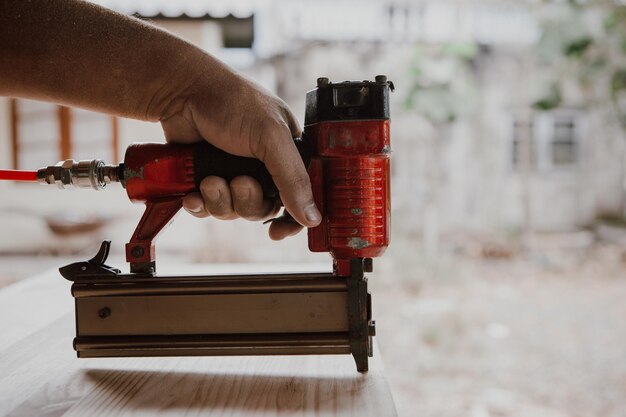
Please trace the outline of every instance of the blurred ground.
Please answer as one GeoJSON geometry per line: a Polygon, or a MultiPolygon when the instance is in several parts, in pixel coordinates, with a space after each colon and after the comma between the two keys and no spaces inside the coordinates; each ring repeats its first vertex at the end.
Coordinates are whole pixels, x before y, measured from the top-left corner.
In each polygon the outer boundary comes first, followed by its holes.
{"type": "Polygon", "coordinates": [[[400,416],[538,416],[555,417],[626,416],[626,272],[623,261],[623,250],[617,245],[596,244],[568,268],[551,268],[518,259],[495,260],[462,255],[441,263],[438,268],[421,267],[418,254],[414,267],[397,269],[385,264],[370,281],[373,285],[379,343],[400,416]]]}
{"type": "MultiPolygon", "coordinates": [[[[505,248],[440,255],[436,261],[423,258],[419,247],[396,241],[389,255],[379,260],[370,282],[374,296],[374,315],[377,321],[378,341],[400,416],[452,416],[486,417],[490,416],[603,417],[626,416],[626,271],[623,246],[595,242],[585,252],[573,252],[574,258],[560,264],[555,256],[541,256],[531,262],[509,249],[505,248]],[[401,256],[402,247],[414,256],[401,256]]],[[[65,263],[71,259],[46,256],[2,256],[0,281],[5,284],[65,263]]]]}

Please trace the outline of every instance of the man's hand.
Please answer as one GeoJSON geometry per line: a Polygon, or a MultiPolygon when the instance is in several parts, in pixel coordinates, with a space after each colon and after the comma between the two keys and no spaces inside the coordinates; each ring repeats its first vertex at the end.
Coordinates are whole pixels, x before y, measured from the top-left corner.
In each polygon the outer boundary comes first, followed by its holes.
{"type": "MultiPolygon", "coordinates": [[[[159,28],[83,1],[71,0],[52,0],[43,2],[0,1],[0,69],[0,94],[51,101],[144,120],[161,121],[168,140],[186,142],[204,139],[229,153],[257,158],[264,162],[272,176],[286,208],[300,225],[310,227],[319,224],[321,216],[313,201],[309,178],[291,138],[301,135],[300,128],[285,103],[239,75],[199,48],[159,28]]],[[[274,215],[278,209],[277,203],[263,198],[260,186],[254,179],[245,177],[234,178],[229,185],[222,178],[205,178],[201,186],[201,193],[187,196],[183,206],[198,217],[211,215],[223,219],[241,217],[252,220],[259,220],[274,215]]],[[[298,232],[302,227],[292,222],[274,222],[270,228],[270,237],[278,240],[298,232]]]]}
{"type": "MultiPolygon", "coordinates": [[[[233,155],[259,158],[265,164],[279,190],[282,202],[296,221],[278,221],[271,224],[269,232],[271,239],[278,240],[297,233],[305,226],[312,227],[320,223],[321,216],[313,200],[310,181],[302,160],[293,142],[293,138],[301,136],[301,130],[296,119],[283,101],[237,74],[225,71],[221,74],[224,78],[216,89],[216,74],[200,78],[190,85],[166,110],[162,125],[168,141],[188,143],[199,140],[205,140],[233,155]]],[[[251,177],[240,176],[228,183],[220,177],[208,177],[201,182],[200,193],[193,193],[186,196],[183,203],[185,210],[197,217],[213,216],[219,219],[229,220],[241,217],[250,220],[263,220],[275,216],[280,207],[277,201],[264,198],[260,184],[251,177]]]]}

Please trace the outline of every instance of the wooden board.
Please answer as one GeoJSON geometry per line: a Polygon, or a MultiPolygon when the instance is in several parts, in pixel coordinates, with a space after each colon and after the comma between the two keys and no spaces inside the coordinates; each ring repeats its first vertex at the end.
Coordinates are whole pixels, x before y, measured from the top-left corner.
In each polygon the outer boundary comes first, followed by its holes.
{"type": "Polygon", "coordinates": [[[207,416],[396,416],[395,406],[384,375],[379,352],[370,361],[370,371],[366,374],[357,374],[352,356],[290,356],[77,359],[71,345],[74,334],[73,300],[69,292],[70,285],[52,271],[0,290],[0,415],[9,416],[207,416]]]}

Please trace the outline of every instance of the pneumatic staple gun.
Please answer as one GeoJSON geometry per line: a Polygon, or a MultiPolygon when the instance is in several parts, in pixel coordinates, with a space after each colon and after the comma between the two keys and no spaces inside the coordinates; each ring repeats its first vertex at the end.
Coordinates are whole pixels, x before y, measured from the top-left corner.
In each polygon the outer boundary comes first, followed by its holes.
{"type": "Polygon", "coordinates": [[[372,271],[372,258],[382,255],[389,243],[390,223],[390,163],[389,94],[394,85],[383,76],[377,76],[375,81],[331,83],[326,77],[318,79],[317,88],[307,93],[304,138],[294,141],[309,171],[316,203],[323,215],[322,225],[308,230],[309,249],[315,252],[329,252],[333,259],[333,273],[279,274],[220,276],[156,276],[154,240],[181,208],[183,195],[197,189],[202,179],[212,174],[229,180],[238,175],[250,175],[260,182],[266,196],[277,196],[277,190],[263,164],[259,160],[230,155],[205,142],[192,145],[142,143],[130,145],[121,165],[107,165],[98,160],[76,162],[71,160],[38,170],[38,180],[43,183],[100,189],[112,182],[121,182],[132,201],[145,203],[146,209],[126,248],[126,258],[130,265],[130,274],[105,265],[111,242],[103,242],[99,252],[93,259],[59,268],[62,276],[73,282],[71,291],[75,299],[76,333],[74,347],[79,357],[324,354],[353,354],[359,372],[367,371],[375,329],[365,273],[372,271]]]}

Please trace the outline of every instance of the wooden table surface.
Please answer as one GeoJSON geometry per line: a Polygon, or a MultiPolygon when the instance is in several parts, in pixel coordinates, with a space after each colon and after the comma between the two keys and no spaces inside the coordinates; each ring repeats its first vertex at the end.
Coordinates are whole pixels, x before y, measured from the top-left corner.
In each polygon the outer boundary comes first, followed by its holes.
{"type": "Polygon", "coordinates": [[[133,358],[77,359],[71,343],[74,335],[73,299],[70,294],[70,283],[62,279],[56,271],[50,271],[0,290],[0,415],[5,416],[208,416],[395,416],[396,412],[391,393],[385,379],[379,351],[370,360],[370,371],[366,374],[357,374],[353,358],[347,355],[328,356],[133,358]]]}

